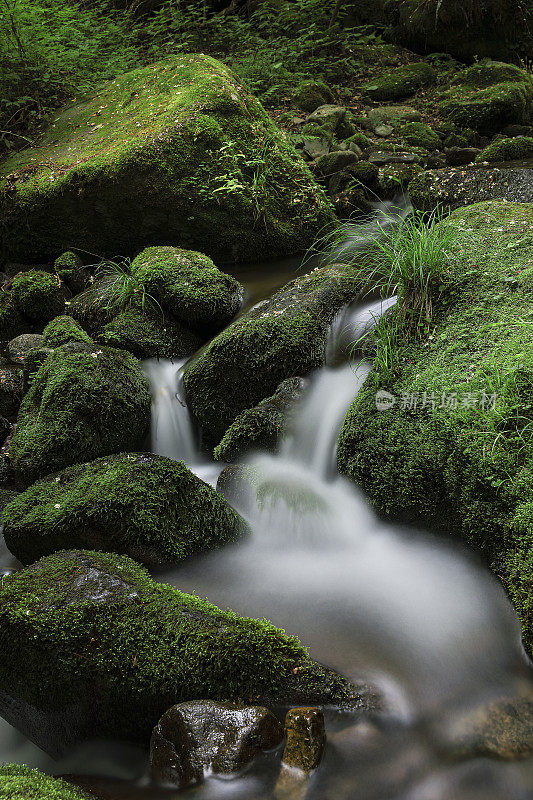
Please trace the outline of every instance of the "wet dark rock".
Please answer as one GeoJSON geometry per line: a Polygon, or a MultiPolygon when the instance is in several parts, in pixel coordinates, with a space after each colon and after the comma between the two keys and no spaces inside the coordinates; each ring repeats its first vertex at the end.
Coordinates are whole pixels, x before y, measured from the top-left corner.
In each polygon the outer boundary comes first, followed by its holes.
{"type": "Polygon", "coordinates": [[[220,443],[214,450],[214,455],[217,460],[229,462],[239,460],[249,450],[253,448],[271,451],[275,449],[286,428],[288,416],[292,407],[301,397],[307,382],[297,377],[284,380],[272,396],[263,400],[256,407],[246,410],[240,414],[228,429],[220,443]]]}
{"type": "Polygon", "coordinates": [[[309,707],[305,708],[294,708],[287,713],[285,721],[285,728],[287,740],[283,755],[283,762],[288,765],[299,769],[305,772],[309,772],[319,766],[324,751],[326,740],[324,717],[323,713],[320,709],[309,707]]]}
{"type": "Polygon", "coordinates": [[[232,704],[209,701],[195,701],[177,705],[167,711],[154,729],[151,740],[150,755],[152,778],[158,783],[174,783],[181,787],[202,781],[206,770],[217,774],[232,774],[242,769],[263,750],[271,749],[279,745],[283,738],[283,726],[270,711],[262,707],[233,706],[232,704]]]}
{"type": "Polygon", "coordinates": [[[85,551],[62,551],[8,576],[0,584],[0,714],[44,749],[55,752],[78,741],[94,738],[113,738],[145,744],[161,716],[173,705],[200,697],[246,704],[276,705],[331,704],[365,709],[375,704],[375,695],[311,660],[301,644],[267,622],[246,619],[151,579],[147,571],[125,556],[85,551]]]}
{"type": "Polygon", "coordinates": [[[439,204],[448,211],[487,200],[504,200],[524,203],[533,201],[533,169],[503,168],[486,168],[480,167],[467,169],[444,169],[423,172],[412,180],[408,189],[411,201],[418,210],[431,211],[439,204]]]}
{"type": "Polygon", "coordinates": [[[248,532],[248,526],[209,485],[197,478],[183,463],[149,453],[128,453],[107,456],[88,463],[74,466],[40,480],[18,496],[2,515],[5,541],[10,552],[26,565],[41,557],[63,549],[82,548],[125,554],[150,566],[171,565],[204,550],[217,549],[227,543],[236,541],[248,532]]]}
{"type": "Polygon", "coordinates": [[[477,148],[471,147],[466,147],[454,146],[446,149],[446,160],[449,166],[462,166],[473,162],[481,151],[477,148]]]}
{"type": "Polygon", "coordinates": [[[0,446],[4,446],[3,445],[8,437],[12,432],[13,428],[13,424],[8,421],[4,416],[0,416],[0,446]]]}
{"type": "Polygon", "coordinates": [[[23,396],[23,371],[18,367],[13,367],[7,366],[0,369],[0,415],[7,417],[12,417],[16,415],[20,406],[23,396]]]}
{"type": "Polygon", "coordinates": [[[468,759],[472,758],[487,757],[503,760],[514,760],[528,758],[533,754],[533,696],[507,697],[495,699],[482,703],[476,707],[452,715],[449,720],[438,726],[436,732],[440,747],[450,756],[468,759]]]}
{"type": "Polygon", "coordinates": [[[159,358],[180,359],[190,355],[198,349],[204,340],[199,334],[192,331],[171,316],[155,309],[129,309],[119,314],[100,331],[95,336],[96,340],[100,343],[129,351],[139,358],[159,358]]]}
{"type": "Polygon", "coordinates": [[[24,365],[26,355],[30,350],[40,347],[43,341],[43,335],[32,333],[25,333],[27,334],[22,334],[10,341],[7,346],[7,351],[10,361],[17,364],[24,365]]]}

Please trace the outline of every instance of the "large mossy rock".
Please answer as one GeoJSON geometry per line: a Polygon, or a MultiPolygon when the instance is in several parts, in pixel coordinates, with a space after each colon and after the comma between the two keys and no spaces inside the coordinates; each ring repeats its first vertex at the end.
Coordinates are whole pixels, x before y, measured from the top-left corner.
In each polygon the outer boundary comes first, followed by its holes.
{"type": "Polygon", "coordinates": [[[37,770],[16,764],[2,764],[0,768],[0,800],[97,800],[94,796],[60,779],[54,778],[37,770]]]}
{"type": "Polygon", "coordinates": [[[453,226],[456,232],[439,294],[432,297],[434,315],[431,333],[421,341],[410,339],[401,324],[401,312],[387,316],[388,325],[399,325],[398,344],[390,353],[392,378],[375,367],[347,414],[339,440],[338,461],[340,471],[354,480],[368,494],[379,512],[418,526],[423,525],[459,536],[476,549],[502,580],[521,618],[525,643],[530,648],[533,642],[531,585],[533,578],[533,419],[531,400],[533,390],[533,206],[491,201],[458,210],[444,224],[453,226]],[[396,399],[388,411],[376,409],[376,392],[387,391],[396,399]]]}
{"type": "Polygon", "coordinates": [[[378,101],[394,101],[404,98],[413,94],[423,87],[435,83],[437,72],[428,64],[424,62],[417,62],[401,66],[373,79],[363,87],[363,93],[368,99],[378,101]]]}
{"type": "Polygon", "coordinates": [[[176,55],[123,75],[106,85],[91,100],[67,109],[57,116],[36,147],[19,152],[0,166],[0,256],[22,259],[54,257],[62,250],[74,247],[111,256],[132,254],[153,243],[195,247],[221,260],[260,259],[305,250],[323,226],[334,222],[332,209],[304,163],[255,98],[223,64],[205,55],[176,55]]]}
{"type": "Polygon", "coordinates": [[[160,305],[166,308],[183,324],[205,335],[216,332],[228,324],[238,311],[241,305],[244,293],[243,288],[236,279],[218,269],[210,258],[199,252],[172,247],[148,247],[134,259],[131,265],[132,276],[160,305]]]}
{"type": "Polygon", "coordinates": [[[453,79],[449,88],[443,92],[438,108],[441,114],[449,118],[460,127],[472,128],[486,134],[491,134],[499,131],[507,125],[525,123],[530,119],[533,107],[533,77],[525,70],[513,65],[499,62],[488,62],[474,65],[458,73],[453,79]]]}
{"type": "Polygon", "coordinates": [[[78,548],[125,554],[149,566],[161,566],[174,564],[201,551],[215,549],[238,539],[247,532],[247,525],[227,504],[217,492],[194,475],[183,463],[148,453],[126,453],[104,457],[88,463],[69,467],[63,471],[40,480],[18,496],[2,513],[3,531],[7,547],[22,563],[27,564],[60,550],[78,548]]]}
{"type": "Polygon", "coordinates": [[[206,443],[213,446],[219,443],[226,430],[241,412],[257,405],[261,400],[274,394],[281,382],[290,377],[304,376],[324,364],[328,329],[336,314],[344,305],[358,297],[361,289],[353,274],[340,268],[330,267],[315,270],[311,273],[295,280],[239,318],[213,340],[196,359],[188,364],[183,376],[188,406],[199,424],[206,443]]]}
{"type": "Polygon", "coordinates": [[[63,314],[65,307],[65,295],[58,277],[46,272],[32,269],[25,272],[20,272],[14,277],[11,288],[18,308],[23,315],[34,323],[45,323],[57,316],[63,314]]]}
{"type": "Polygon", "coordinates": [[[422,171],[409,182],[408,191],[411,202],[415,208],[422,211],[431,212],[439,208],[446,211],[450,211],[491,199],[515,202],[533,202],[533,168],[488,168],[478,167],[465,169],[450,168],[422,171]]]}
{"type": "Polygon", "coordinates": [[[428,53],[437,52],[449,53],[459,59],[470,62],[476,58],[489,58],[514,59],[518,54],[524,57],[530,56],[533,47],[531,6],[528,0],[448,0],[395,0],[386,4],[387,21],[392,25],[388,35],[395,41],[418,52],[428,53]]]}
{"type": "Polygon", "coordinates": [[[10,452],[18,484],[26,487],[39,478],[73,464],[83,462],[111,453],[136,450],[141,446],[149,424],[151,403],[149,384],[136,359],[128,353],[111,348],[96,348],[78,342],[64,345],[52,351],[33,378],[32,384],[22,403],[10,452]]]}
{"type": "Polygon", "coordinates": [[[68,726],[45,728],[44,723],[34,734],[47,749],[94,737],[112,737],[147,744],[154,725],[168,708],[185,700],[206,698],[258,705],[315,703],[322,704],[350,704],[362,709],[377,701],[366,687],[356,687],[337,674],[312,660],[300,642],[267,622],[243,618],[164,584],[155,583],[144,569],[127,557],[84,551],[66,551],[48,557],[3,579],[0,589],[0,712],[23,731],[37,718],[68,721],[68,726]]]}
{"type": "Polygon", "coordinates": [[[129,351],[140,359],[155,358],[180,359],[190,355],[199,348],[203,340],[199,334],[190,330],[167,313],[154,307],[143,310],[132,308],[123,311],[101,329],[95,336],[96,340],[102,344],[129,351]]]}

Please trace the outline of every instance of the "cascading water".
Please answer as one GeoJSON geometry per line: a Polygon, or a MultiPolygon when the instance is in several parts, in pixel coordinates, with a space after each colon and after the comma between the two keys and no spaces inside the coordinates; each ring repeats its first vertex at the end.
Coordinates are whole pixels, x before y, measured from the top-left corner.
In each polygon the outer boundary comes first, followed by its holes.
{"type": "MultiPolygon", "coordinates": [[[[370,369],[363,361],[347,361],[345,349],[366,333],[395,299],[343,311],[332,325],[327,351],[328,365],[311,377],[310,385],[293,416],[293,426],[276,453],[253,453],[246,464],[254,471],[254,487],[240,493],[239,511],[248,519],[254,532],[248,541],[193,560],[157,578],[248,616],[268,618],[308,645],[312,656],[357,680],[365,679],[378,688],[384,698],[384,713],[369,726],[350,715],[329,711],[327,719],[329,742],[324,761],[310,785],[307,800],[532,800],[533,776],[530,761],[520,764],[451,758],[445,746],[449,733],[465,713],[492,698],[533,695],[530,669],[521,648],[518,622],[498,583],[472,557],[443,539],[389,525],[377,519],[361,492],[335,472],[335,447],[344,414],[370,369]]],[[[27,763],[57,774],[74,773],[101,774],[130,781],[120,789],[108,779],[102,785],[110,798],[176,798],[178,793],[133,787],[145,769],[145,755],[135,748],[88,743],[57,763],[52,761],[7,724],[0,722],[2,759],[27,763]]],[[[213,485],[223,465],[215,464],[199,451],[193,425],[179,389],[184,362],[150,361],[144,364],[153,386],[152,451],[185,462],[200,477],[213,485]]],[[[195,793],[198,800],[268,800],[278,767],[275,759],[267,755],[257,760],[248,772],[227,782],[211,777],[195,793]]],[[[362,237],[376,234],[375,224],[363,230],[359,227],[338,252],[357,249],[362,237]]]]}

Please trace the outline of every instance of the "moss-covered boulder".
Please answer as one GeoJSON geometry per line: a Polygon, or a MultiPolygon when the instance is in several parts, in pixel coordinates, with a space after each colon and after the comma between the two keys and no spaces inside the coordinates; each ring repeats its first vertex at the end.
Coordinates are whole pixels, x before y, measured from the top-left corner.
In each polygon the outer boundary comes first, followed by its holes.
{"type": "Polygon", "coordinates": [[[148,294],[165,307],[183,324],[204,334],[216,332],[230,322],[240,308],[243,297],[243,289],[239,282],[229,275],[218,270],[210,258],[199,252],[172,247],[148,247],[133,260],[131,267],[132,275],[137,282],[142,285],[148,294]]]}
{"type": "Polygon", "coordinates": [[[334,98],[330,88],[323,81],[316,81],[310,80],[308,81],[302,81],[296,88],[293,93],[292,100],[294,105],[299,109],[309,112],[313,112],[320,106],[333,103],[334,98]]]}
{"type": "Polygon", "coordinates": [[[61,315],[50,321],[43,331],[42,346],[50,348],[54,348],[70,342],[80,342],[92,346],[93,342],[91,338],[71,316],[65,315],[61,315]]]}
{"type": "Polygon", "coordinates": [[[438,106],[439,112],[461,127],[472,128],[486,134],[495,133],[509,124],[527,122],[530,117],[533,106],[533,76],[524,70],[514,65],[497,62],[491,62],[474,65],[459,72],[453,79],[449,88],[444,92],[438,106]]]}
{"type": "Polygon", "coordinates": [[[408,192],[413,206],[419,210],[430,212],[439,207],[444,210],[453,210],[490,199],[515,202],[533,202],[533,168],[509,168],[486,168],[465,169],[449,168],[423,171],[419,170],[419,174],[411,175],[412,180],[408,183],[408,192]]]}
{"type": "Polygon", "coordinates": [[[358,297],[360,288],[352,273],[341,268],[323,267],[293,281],[239,318],[213,340],[185,370],[184,381],[188,406],[202,429],[206,444],[215,446],[219,442],[230,425],[243,410],[252,408],[265,398],[273,395],[280,383],[287,378],[306,375],[324,364],[327,334],[329,327],[337,312],[347,303],[358,297]]]}
{"type": "Polygon", "coordinates": [[[23,372],[20,366],[6,366],[0,368],[0,415],[8,417],[15,417],[19,408],[23,397],[23,372]]]}
{"type": "Polygon", "coordinates": [[[389,71],[371,81],[363,86],[363,93],[368,99],[378,101],[395,101],[411,95],[423,87],[431,85],[435,82],[437,75],[436,71],[426,62],[417,62],[405,65],[389,71]]]}
{"type": "Polygon", "coordinates": [[[305,164],[259,103],[225,65],[205,55],[181,54],[122,75],[102,88],[91,100],[60,112],[36,146],[17,153],[0,166],[0,255],[14,259],[54,257],[61,248],[76,248],[113,257],[118,253],[129,255],[155,243],[197,248],[221,260],[256,259],[304,250],[324,225],[334,223],[333,213],[322,190],[315,183],[305,164]]]}
{"type": "Polygon", "coordinates": [[[2,764],[0,768],[0,800],[96,800],[95,797],[63,780],[51,777],[37,770],[16,764],[2,764]]]}
{"type": "Polygon", "coordinates": [[[381,372],[376,365],[349,411],[340,436],[338,461],[341,472],[359,483],[379,511],[409,523],[422,524],[459,536],[476,549],[501,578],[521,618],[525,642],[530,647],[533,641],[533,601],[531,591],[533,576],[533,422],[531,399],[533,391],[533,204],[516,204],[491,201],[458,210],[444,223],[454,227],[455,239],[438,292],[432,297],[433,321],[430,332],[420,340],[409,337],[401,322],[401,311],[387,317],[386,326],[396,326],[395,344],[389,352],[390,373],[381,372]],[[387,391],[395,401],[386,411],[376,409],[376,392],[387,391]]]}
{"type": "Polygon", "coordinates": [[[93,334],[106,324],[112,320],[117,312],[110,307],[109,298],[109,285],[103,278],[88,285],[85,289],[70,300],[67,304],[67,312],[71,316],[86,330],[93,334]]]}
{"type": "Polygon", "coordinates": [[[275,450],[286,429],[288,412],[301,397],[305,386],[305,381],[297,377],[284,380],[273,395],[261,401],[256,407],[248,409],[241,413],[230,426],[219,444],[214,451],[215,459],[228,462],[233,462],[242,458],[249,449],[275,450]]]}
{"type": "Polygon", "coordinates": [[[421,147],[430,151],[441,149],[441,140],[439,136],[432,127],[424,123],[418,122],[410,122],[400,127],[398,132],[402,140],[409,145],[416,147],[421,147]]]}
{"type": "Polygon", "coordinates": [[[31,322],[22,315],[11,292],[3,289],[0,292],[0,341],[6,342],[24,333],[30,332],[33,326],[31,322]]]}
{"type": "Polygon", "coordinates": [[[34,323],[44,323],[64,312],[65,304],[65,295],[59,279],[50,273],[34,269],[18,273],[14,278],[12,284],[12,292],[18,308],[23,315],[34,323]]]}
{"type": "Polygon", "coordinates": [[[127,453],[104,457],[88,463],[69,467],[60,473],[42,479],[23,492],[6,508],[2,517],[6,544],[13,555],[26,564],[57,551],[72,548],[92,549],[129,555],[136,560],[151,566],[172,565],[201,551],[216,549],[239,538],[248,531],[246,524],[211,487],[195,476],[183,463],[148,453],[127,453]]]}
{"type": "MultiPolygon", "coordinates": [[[[3,579],[0,589],[0,691],[17,700],[13,707],[23,704],[45,719],[69,715],[68,735],[71,742],[95,737],[113,737],[147,744],[153,726],[166,710],[177,703],[198,697],[264,705],[335,704],[355,703],[360,708],[368,707],[368,692],[313,661],[299,641],[266,622],[247,619],[166,585],[153,582],[146,571],[127,557],[86,551],[65,551],[46,558],[3,579]]],[[[23,718],[14,711],[12,723],[23,728],[23,718]]],[[[9,716],[8,703],[1,712],[9,716]]]]}
{"type": "Polygon", "coordinates": [[[66,251],[59,256],[54,262],[54,269],[60,280],[66,284],[74,295],[82,291],[86,284],[89,276],[88,271],[83,268],[83,263],[79,255],[71,251],[66,251]]]}
{"type": "Polygon", "coordinates": [[[129,351],[139,358],[174,358],[179,359],[194,353],[200,346],[203,340],[200,335],[190,330],[166,312],[153,308],[143,310],[130,308],[116,316],[113,320],[102,328],[96,335],[96,340],[102,344],[129,351]]]}
{"type": "Polygon", "coordinates": [[[493,142],[476,157],[476,161],[481,162],[485,161],[490,162],[502,162],[512,160],[520,160],[533,159],[533,137],[522,136],[514,138],[505,138],[499,139],[493,142]]]}
{"type": "Polygon", "coordinates": [[[136,359],[128,353],[111,348],[90,347],[81,343],[69,343],[52,351],[33,378],[31,386],[22,403],[10,452],[18,483],[26,486],[43,476],[73,464],[87,461],[107,454],[138,449],[142,444],[150,418],[151,397],[148,382],[136,359]]]}

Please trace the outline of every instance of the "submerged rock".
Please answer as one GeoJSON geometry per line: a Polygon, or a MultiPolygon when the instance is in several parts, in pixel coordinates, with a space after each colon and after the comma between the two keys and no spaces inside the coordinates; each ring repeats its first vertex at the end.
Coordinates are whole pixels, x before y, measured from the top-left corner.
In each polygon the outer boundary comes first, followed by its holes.
{"type": "Polygon", "coordinates": [[[218,270],[210,258],[198,252],[172,247],[148,247],[131,263],[131,272],[136,281],[143,286],[147,293],[168,310],[183,324],[205,335],[215,333],[229,323],[238,311],[243,300],[243,287],[232,277],[218,270]]]}
{"type": "Polygon", "coordinates": [[[60,112],[35,146],[16,153],[0,166],[0,255],[15,259],[56,257],[59,250],[73,247],[114,257],[118,253],[129,255],[155,243],[200,248],[213,257],[228,260],[272,257],[305,250],[325,225],[335,225],[332,210],[304,163],[256,99],[222,63],[206,55],[180,54],[121,75],[107,84],[90,100],[60,112]]]}
{"type": "Polygon", "coordinates": [[[439,206],[446,212],[487,200],[497,200],[528,203],[533,201],[533,169],[519,168],[491,168],[475,167],[466,169],[448,168],[421,172],[412,179],[408,186],[408,192],[413,206],[417,209],[430,212],[439,206]]]}
{"type": "Polygon", "coordinates": [[[265,621],[247,619],[166,585],[155,583],[145,570],[126,557],[85,551],[57,553],[3,579],[0,588],[0,714],[47,750],[97,736],[146,743],[162,714],[177,703],[202,697],[245,704],[348,704],[363,709],[376,700],[366,687],[358,687],[312,660],[299,642],[265,621]]]}
{"type": "Polygon", "coordinates": [[[59,800],[97,800],[94,796],[85,791],[75,787],[63,780],[46,775],[40,771],[16,764],[2,764],[0,768],[0,797],[4,800],[59,800]]]}
{"type": "Polygon", "coordinates": [[[143,563],[154,566],[171,565],[204,550],[216,549],[245,535],[249,528],[217,492],[194,475],[183,463],[148,453],[127,453],[107,456],[86,464],[76,465],[39,481],[17,497],[4,511],[2,516],[4,537],[8,548],[22,563],[27,564],[59,550],[75,548],[90,549],[126,554],[143,563]]]}
{"type": "Polygon", "coordinates": [[[257,405],[263,399],[272,395],[282,381],[289,377],[304,376],[324,364],[328,329],[338,311],[346,304],[359,296],[360,287],[354,275],[342,268],[324,267],[295,280],[233,322],[229,327],[211,341],[198,357],[187,365],[184,374],[184,383],[189,407],[200,426],[207,444],[216,445],[222,438],[226,430],[241,412],[257,405]]]}
{"type": "Polygon", "coordinates": [[[287,740],[283,755],[283,763],[289,766],[297,768],[307,773],[318,767],[321,761],[325,746],[326,740],[324,717],[322,710],[317,708],[294,708],[287,713],[285,721],[285,728],[287,740]]]}
{"type": "Polygon", "coordinates": [[[354,480],[369,496],[378,512],[406,522],[456,535],[477,550],[502,580],[521,620],[524,642],[529,650],[533,642],[532,618],[533,534],[533,449],[529,433],[532,418],[533,358],[531,321],[533,314],[533,204],[490,201],[459,209],[442,224],[453,227],[454,234],[441,280],[432,294],[432,322],[429,332],[420,331],[420,339],[410,337],[401,322],[401,308],[386,318],[395,331],[396,346],[388,353],[392,374],[380,373],[378,362],[345,418],[339,441],[338,460],[340,471],[354,480]],[[396,399],[388,411],[376,410],[376,393],[380,390],[388,391],[396,399]]]}
{"type": "Polygon", "coordinates": [[[115,349],[90,347],[81,343],[69,343],[61,346],[50,353],[36,374],[21,406],[11,448],[11,456],[18,484],[25,487],[39,478],[70,465],[107,454],[139,449],[149,425],[151,402],[149,384],[136,359],[129,354],[115,349]]]}
{"type": "Polygon", "coordinates": [[[301,398],[305,385],[305,381],[297,377],[284,380],[272,396],[262,401],[256,406],[241,413],[229,427],[220,443],[214,450],[214,458],[221,461],[231,462],[240,459],[249,449],[274,450],[283,434],[286,427],[288,413],[292,406],[301,398]]]}
{"type": "Polygon", "coordinates": [[[261,751],[271,749],[279,745],[283,738],[283,727],[274,715],[264,707],[235,706],[231,704],[201,700],[176,705],[165,713],[154,729],[151,740],[150,755],[152,778],[160,783],[173,783],[181,787],[202,781],[206,771],[216,774],[230,774],[239,771],[255,758],[261,751]]]}

